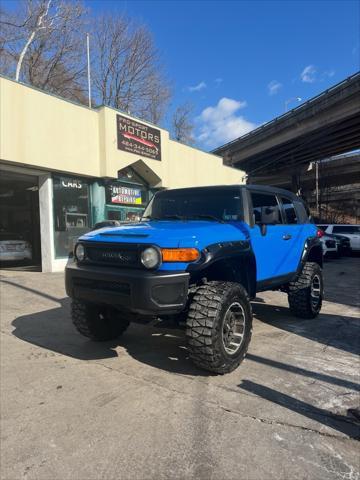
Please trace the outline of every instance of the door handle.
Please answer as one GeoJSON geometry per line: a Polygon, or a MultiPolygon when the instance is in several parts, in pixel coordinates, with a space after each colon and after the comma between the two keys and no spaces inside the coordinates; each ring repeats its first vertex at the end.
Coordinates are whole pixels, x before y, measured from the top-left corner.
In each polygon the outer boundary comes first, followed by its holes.
{"type": "Polygon", "coordinates": [[[290,240],[292,237],[292,235],[288,234],[282,236],[283,240],[290,240]]]}

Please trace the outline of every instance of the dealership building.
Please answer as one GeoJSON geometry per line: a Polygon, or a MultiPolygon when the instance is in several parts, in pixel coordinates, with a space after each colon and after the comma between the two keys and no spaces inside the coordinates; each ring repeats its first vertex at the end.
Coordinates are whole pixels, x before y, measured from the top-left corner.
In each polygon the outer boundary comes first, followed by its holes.
{"type": "Polygon", "coordinates": [[[6,234],[6,238],[21,236],[31,244],[33,263],[39,265],[43,271],[58,271],[63,269],[75,239],[88,230],[96,223],[108,219],[123,221],[137,221],[152,195],[159,189],[220,184],[243,183],[243,172],[223,165],[222,158],[185,145],[170,139],[168,131],[119,111],[105,106],[91,109],[51,95],[0,76],[0,234],[6,234]]]}

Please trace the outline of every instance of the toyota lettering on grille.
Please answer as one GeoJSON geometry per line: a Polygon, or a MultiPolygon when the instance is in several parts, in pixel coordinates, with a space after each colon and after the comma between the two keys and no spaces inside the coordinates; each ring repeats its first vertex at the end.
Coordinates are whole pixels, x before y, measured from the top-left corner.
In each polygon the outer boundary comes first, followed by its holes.
{"type": "Polygon", "coordinates": [[[107,252],[102,252],[102,258],[107,259],[115,259],[123,261],[127,261],[128,259],[127,257],[123,255],[119,252],[114,252],[111,251],[107,252]]]}

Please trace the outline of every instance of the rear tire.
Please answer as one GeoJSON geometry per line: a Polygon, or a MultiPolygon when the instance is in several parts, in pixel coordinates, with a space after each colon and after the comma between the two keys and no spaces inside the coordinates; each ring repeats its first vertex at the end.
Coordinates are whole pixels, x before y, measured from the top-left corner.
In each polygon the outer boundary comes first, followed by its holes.
{"type": "Polygon", "coordinates": [[[115,339],[122,335],[129,325],[130,321],[122,313],[111,307],[102,306],[94,304],[82,302],[77,300],[73,300],[71,306],[71,314],[73,323],[79,333],[95,341],[105,341],[115,339]]]}
{"type": "Polygon", "coordinates": [[[252,334],[252,314],[251,305],[246,290],[240,284],[229,282],[213,281],[197,288],[190,306],[186,326],[186,334],[190,356],[193,362],[200,368],[221,374],[227,373],[236,369],[245,357],[252,334]]]}
{"type": "Polygon", "coordinates": [[[289,285],[288,299],[290,310],[295,316],[306,319],[311,319],[316,317],[319,313],[321,309],[323,297],[323,282],[322,269],[317,263],[311,262],[306,262],[302,271],[295,281],[291,282],[289,285]]]}

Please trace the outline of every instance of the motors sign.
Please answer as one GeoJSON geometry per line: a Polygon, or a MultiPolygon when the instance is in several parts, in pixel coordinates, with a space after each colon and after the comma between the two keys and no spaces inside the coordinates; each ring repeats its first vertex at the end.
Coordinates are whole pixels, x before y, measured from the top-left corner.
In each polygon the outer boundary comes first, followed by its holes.
{"type": "Polygon", "coordinates": [[[117,143],[118,149],[124,151],[138,155],[161,161],[161,135],[160,130],[151,127],[118,114],[117,115],[117,143]]]}

